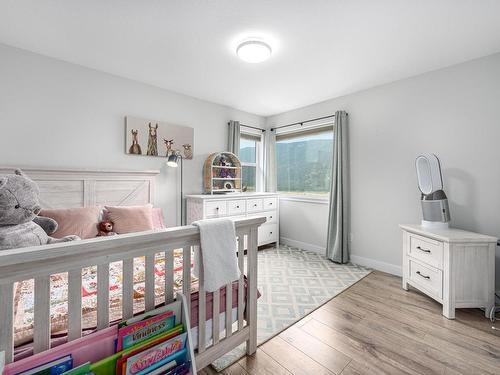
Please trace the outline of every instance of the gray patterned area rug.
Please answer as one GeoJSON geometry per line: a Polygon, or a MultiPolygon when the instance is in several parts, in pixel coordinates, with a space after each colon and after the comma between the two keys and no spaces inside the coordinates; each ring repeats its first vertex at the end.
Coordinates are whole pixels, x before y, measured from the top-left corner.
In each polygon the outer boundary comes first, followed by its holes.
{"type": "MultiPolygon", "coordinates": [[[[369,274],[372,270],[352,264],[346,264],[342,265],[331,262],[324,255],[292,247],[282,245],[278,248],[269,248],[258,251],[258,286],[261,296],[258,301],[258,319],[257,342],[259,346],[316,309],[369,274]]],[[[217,371],[221,371],[245,355],[245,343],[212,363],[212,367],[217,371]]]]}

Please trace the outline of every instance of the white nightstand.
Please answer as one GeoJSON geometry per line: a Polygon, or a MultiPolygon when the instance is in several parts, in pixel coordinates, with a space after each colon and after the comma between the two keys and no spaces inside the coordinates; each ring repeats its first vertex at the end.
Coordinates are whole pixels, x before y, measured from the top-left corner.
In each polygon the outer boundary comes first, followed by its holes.
{"type": "Polygon", "coordinates": [[[495,283],[495,251],[498,238],[452,228],[446,229],[434,229],[423,227],[419,225],[399,225],[403,232],[403,289],[408,290],[408,285],[413,286],[434,299],[443,305],[443,315],[449,319],[455,319],[455,308],[486,308],[486,316],[495,303],[494,289],[495,283]]]}

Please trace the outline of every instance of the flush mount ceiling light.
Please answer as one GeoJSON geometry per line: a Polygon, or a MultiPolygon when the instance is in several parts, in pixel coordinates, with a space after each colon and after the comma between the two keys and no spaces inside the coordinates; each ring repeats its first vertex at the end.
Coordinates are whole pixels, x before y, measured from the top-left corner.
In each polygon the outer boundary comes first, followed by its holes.
{"type": "Polygon", "coordinates": [[[264,61],[270,58],[272,51],[271,47],[266,43],[259,40],[248,40],[239,44],[236,50],[237,56],[244,61],[250,63],[259,63],[264,61]]]}

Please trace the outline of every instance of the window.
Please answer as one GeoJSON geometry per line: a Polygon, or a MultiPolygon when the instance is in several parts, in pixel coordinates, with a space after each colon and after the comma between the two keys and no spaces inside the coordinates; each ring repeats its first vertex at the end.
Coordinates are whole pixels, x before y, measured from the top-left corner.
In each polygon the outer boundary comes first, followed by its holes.
{"type": "Polygon", "coordinates": [[[261,137],[255,135],[242,133],[240,140],[240,155],[239,155],[242,166],[242,187],[246,187],[248,192],[254,192],[258,190],[258,184],[259,166],[261,137]]]}
{"type": "Polygon", "coordinates": [[[333,131],[332,127],[323,128],[291,133],[287,134],[277,135],[276,150],[277,178],[277,188],[280,193],[299,195],[309,195],[328,196],[330,189],[331,171],[333,147],[333,131]]]}

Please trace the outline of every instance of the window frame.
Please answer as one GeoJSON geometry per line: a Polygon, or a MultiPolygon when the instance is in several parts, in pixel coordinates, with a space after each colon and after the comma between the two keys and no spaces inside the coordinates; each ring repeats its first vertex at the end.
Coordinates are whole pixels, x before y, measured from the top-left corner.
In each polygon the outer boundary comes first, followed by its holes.
{"type": "MultiPolygon", "coordinates": [[[[311,135],[323,132],[327,130],[332,132],[334,137],[334,122],[331,120],[310,124],[309,125],[299,124],[295,126],[281,129],[276,129],[276,146],[281,137],[281,139],[311,135]]],[[[323,194],[306,193],[302,194],[298,192],[290,192],[280,191],[276,188],[281,200],[285,200],[310,203],[327,204],[329,201],[329,193],[323,194]]],[[[276,159],[276,165],[278,162],[276,159]]],[[[279,168],[278,164],[277,169],[279,168]]]]}
{"type": "Polygon", "coordinates": [[[255,192],[263,192],[263,183],[264,179],[263,172],[263,132],[255,130],[248,128],[250,129],[241,129],[240,134],[240,143],[242,139],[252,140],[256,142],[256,158],[255,163],[244,162],[240,160],[242,169],[241,178],[241,185],[243,189],[243,167],[255,167],[256,171],[255,192]]]}

